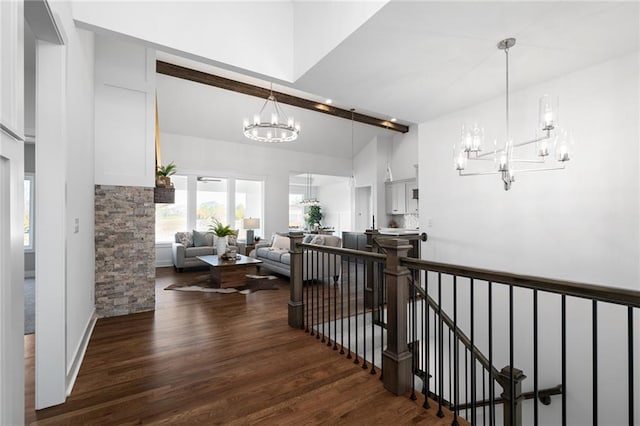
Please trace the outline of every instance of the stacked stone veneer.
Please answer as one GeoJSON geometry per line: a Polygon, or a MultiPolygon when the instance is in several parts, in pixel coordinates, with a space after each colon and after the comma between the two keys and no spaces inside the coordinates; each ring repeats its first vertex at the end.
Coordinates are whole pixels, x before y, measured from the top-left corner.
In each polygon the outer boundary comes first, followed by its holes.
{"type": "Polygon", "coordinates": [[[99,317],[109,317],[153,310],[155,306],[155,209],[153,188],[95,185],[95,294],[96,312],[99,317]]]}

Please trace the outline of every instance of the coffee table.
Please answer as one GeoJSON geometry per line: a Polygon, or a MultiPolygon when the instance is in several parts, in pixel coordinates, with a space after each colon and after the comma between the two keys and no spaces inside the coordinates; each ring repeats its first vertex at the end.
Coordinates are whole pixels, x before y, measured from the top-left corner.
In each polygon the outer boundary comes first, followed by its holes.
{"type": "Polygon", "coordinates": [[[236,260],[224,260],[219,258],[217,254],[196,257],[200,260],[209,265],[212,279],[212,283],[214,287],[221,288],[234,287],[241,286],[245,284],[247,274],[256,274],[262,261],[246,256],[238,255],[236,260]]]}

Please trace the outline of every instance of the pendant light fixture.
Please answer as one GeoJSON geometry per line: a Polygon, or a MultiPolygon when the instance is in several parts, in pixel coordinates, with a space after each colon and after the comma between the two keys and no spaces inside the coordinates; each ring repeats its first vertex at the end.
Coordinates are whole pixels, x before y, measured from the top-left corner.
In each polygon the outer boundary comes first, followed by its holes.
{"type": "Polygon", "coordinates": [[[355,174],[354,167],[354,113],[355,109],[353,108],[349,111],[351,111],[351,174],[349,184],[350,182],[350,187],[355,188],[356,184],[355,174]]]}
{"type": "Polygon", "coordinates": [[[320,202],[314,197],[312,197],[312,177],[310,173],[307,173],[306,182],[306,190],[305,199],[304,199],[299,203],[303,206],[307,207],[312,206],[316,206],[320,205],[320,202]]]}
{"type": "Polygon", "coordinates": [[[293,141],[298,137],[300,130],[300,124],[294,122],[293,117],[287,117],[274,96],[271,85],[270,92],[261,109],[258,113],[254,115],[253,122],[251,125],[248,119],[245,119],[243,125],[243,133],[248,138],[260,142],[277,143],[293,141]],[[270,111],[270,119],[266,119],[269,115],[270,111]],[[263,113],[265,113],[265,117],[263,120],[263,113]]]}
{"type": "MultiPolygon", "coordinates": [[[[387,161],[385,175],[385,181],[387,182],[391,182],[393,181],[393,177],[390,164],[390,157],[392,157],[393,153],[393,137],[391,137],[390,147],[391,153],[391,155],[389,155],[389,150],[387,150],[387,161]]],[[[388,127],[387,126],[387,131],[389,131],[388,127]]]]}
{"type": "Polygon", "coordinates": [[[497,49],[505,51],[506,65],[505,81],[506,85],[506,99],[505,118],[506,136],[503,148],[498,148],[495,140],[493,148],[483,153],[484,129],[476,123],[472,126],[463,126],[460,141],[454,147],[454,165],[460,176],[499,174],[503,182],[505,190],[509,190],[517,172],[532,172],[565,169],[565,161],[569,161],[573,143],[572,134],[564,130],[558,130],[558,112],[557,101],[548,95],[544,95],[539,102],[539,118],[538,131],[542,134],[533,139],[519,142],[515,142],[511,139],[509,117],[509,49],[516,44],[516,38],[507,38],[497,43],[497,49]],[[492,169],[483,169],[467,170],[467,166],[472,162],[492,167],[492,169]],[[550,156],[552,149],[557,164],[549,166],[545,164],[546,157],[550,156]],[[519,149],[535,143],[535,150],[520,150],[520,156],[516,156],[515,152],[519,149]],[[526,158],[527,153],[531,158],[526,158]]]}

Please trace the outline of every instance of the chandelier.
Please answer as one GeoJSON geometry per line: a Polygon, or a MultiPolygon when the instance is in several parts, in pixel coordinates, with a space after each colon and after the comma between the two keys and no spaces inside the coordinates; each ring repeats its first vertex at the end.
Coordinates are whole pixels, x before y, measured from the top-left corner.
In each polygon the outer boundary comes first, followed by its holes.
{"type": "Polygon", "coordinates": [[[538,131],[534,139],[514,143],[510,136],[509,119],[509,49],[516,44],[516,38],[507,38],[497,44],[498,49],[504,50],[506,58],[506,139],[503,147],[497,148],[497,141],[494,141],[493,149],[483,152],[484,134],[484,129],[477,124],[470,126],[463,125],[460,140],[454,147],[454,165],[460,176],[499,174],[503,182],[505,190],[509,190],[515,179],[515,174],[519,172],[526,172],[560,170],[565,168],[565,162],[570,160],[570,152],[573,145],[572,136],[568,131],[557,129],[558,102],[548,95],[544,95],[539,102],[539,120],[538,131]],[[481,169],[467,170],[467,166],[472,162],[476,164],[483,164],[488,167],[481,169]],[[555,163],[548,165],[544,162],[548,156],[555,157],[555,163]],[[519,149],[530,146],[529,150],[519,149]],[[535,150],[530,147],[534,146],[535,150]]]}
{"type": "Polygon", "coordinates": [[[243,125],[243,132],[246,137],[253,140],[261,142],[277,143],[293,141],[298,137],[300,131],[300,127],[299,123],[294,123],[293,117],[288,118],[278,103],[274,95],[271,87],[270,92],[261,109],[253,118],[253,123],[250,124],[249,120],[245,119],[243,125]],[[266,117],[270,117],[271,120],[263,119],[263,112],[266,117]]]}
{"type": "Polygon", "coordinates": [[[314,197],[313,199],[311,195],[312,191],[312,178],[310,173],[307,173],[306,184],[306,198],[301,201],[300,202],[301,205],[306,207],[315,206],[319,206],[320,202],[314,197]]]}

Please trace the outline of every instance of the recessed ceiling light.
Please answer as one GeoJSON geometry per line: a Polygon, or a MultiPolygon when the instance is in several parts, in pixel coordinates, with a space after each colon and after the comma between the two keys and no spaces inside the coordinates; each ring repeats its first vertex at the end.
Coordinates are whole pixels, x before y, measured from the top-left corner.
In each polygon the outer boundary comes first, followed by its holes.
{"type": "Polygon", "coordinates": [[[397,120],[397,118],[393,117],[395,118],[391,118],[390,121],[392,122],[396,122],[397,120]]]}
{"type": "Polygon", "coordinates": [[[328,104],[332,104],[332,99],[326,99],[325,103],[328,104]]]}

